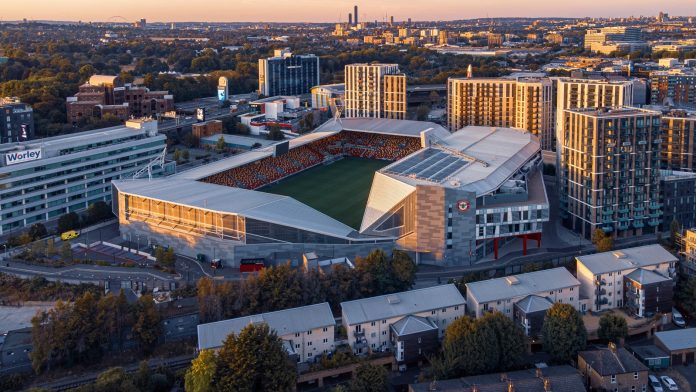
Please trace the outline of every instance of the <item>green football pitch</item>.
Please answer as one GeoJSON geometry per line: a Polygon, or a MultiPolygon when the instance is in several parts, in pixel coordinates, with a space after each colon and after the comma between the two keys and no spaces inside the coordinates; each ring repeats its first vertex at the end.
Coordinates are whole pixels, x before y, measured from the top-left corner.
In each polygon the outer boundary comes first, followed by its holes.
{"type": "Polygon", "coordinates": [[[276,194],[289,196],[355,229],[359,229],[375,172],[390,163],[386,161],[354,158],[345,158],[329,165],[315,167],[272,185],[265,187],[261,191],[276,194]]]}

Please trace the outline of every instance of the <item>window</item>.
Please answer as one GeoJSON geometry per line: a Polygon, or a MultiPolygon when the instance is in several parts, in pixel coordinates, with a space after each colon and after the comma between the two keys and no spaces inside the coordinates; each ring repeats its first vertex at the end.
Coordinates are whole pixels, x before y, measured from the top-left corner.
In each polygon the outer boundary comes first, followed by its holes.
{"type": "Polygon", "coordinates": [[[328,343],[328,339],[326,338],[324,338],[323,341],[323,343],[328,343]]]}
{"type": "Polygon", "coordinates": [[[300,335],[300,333],[295,333],[295,337],[299,337],[300,335]]]}
{"type": "Polygon", "coordinates": [[[436,310],[432,310],[431,313],[433,315],[437,314],[436,313],[436,310]]]}
{"type": "Polygon", "coordinates": [[[323,332],[327,332],[328,331],[328,327],[324,327],[323,330],[323,332]]]}
{"type": "Polygon", "coordinates": [[[386,331],[382,331],[382,335],[386,335],[386,332],[388,331],[384,330],[386,331]]]}
{"type": "Polygon", "coordinates": [[[616,375],[611,375],[610,380],[611,378],[611,383],[616,383],[616,375]]]}
{"type": "Polygon", "coordinates": [[[444,308],[440,311],[443,313],[445,313],[447,310],[447,308],[444,308]]]}
{"type": "Polygon", "coordinates": [[[636,392],[636,387],[637,386],[633,385],[631,387],[631,392],[636,392]]]}
{"type": "Polygon", "coordinates": [[[375,321],[371,322],[371,326],[375,326],[377,324],[374,322],[375,321]]]}
{"type": "Polygon", "coordinates": [[[456,307],[455,305],[454,310],[457,311],[459,307],[457,305],[456,307]]]}
{"type": "Polygon", "coordinates": [[[306,332],[308,333],[306,334],[311,335],[312,333],[312,331],[310,330],[306,332]]]}
{"type": "Polygon", "coordinates": [[[418,337],[418,342],[420,345],[421,341],[421,337],[418,337]]]}
{"type": "Polygon", "coordinates": [[[300,348],[300,344],[295,344],[295,348],[298,349],[300,348]]]}
{"type": "Polygon", "coordinates": [[[309,357],[311,357],[313,355],[310,351],[307,355],[309,357]]]}
{"type": "Polygon", "coordinates": [[[382,324],[386,324],[386,320],[382,320],[382,324]]]}
{"type": "Polygon", "coordinates": [[[314,342],[310,341],[307,343],[307,346],[312,346],[312,343],[314,342]]]}
{"type": "Polygon", "coordinates": [[[638,373],[636,372],[634,372],[634,377],[633,377],[636,381],[638,378],[638,373]]]}

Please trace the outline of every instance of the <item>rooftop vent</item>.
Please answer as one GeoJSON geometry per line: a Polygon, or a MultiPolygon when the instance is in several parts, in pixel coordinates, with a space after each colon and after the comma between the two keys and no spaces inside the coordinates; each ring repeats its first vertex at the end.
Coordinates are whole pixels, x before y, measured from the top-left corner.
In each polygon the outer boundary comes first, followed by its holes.
{"type": "Polygon", "coordinates": [[[514,276],[509,276],[505,278],[508,284],[508,285],[512,286],[513,285],[518,285],[520,282],[518,278],[514,276]]]}
{"type": "Polygon", "coordinates": [[[250,317],[250,324],[260,324],[264,322],[263,316],[261,315],[253,315],[251,316],[250,317]]]}
{"type": "Polygon", "coordinates": [[[400,303],[400,298],[396,295],[391,295],[387,296],[387,302],[390,304],[396,304],[400,303]]]}
{"type": "Polygon", "coordinates": [[[611,253],[613,254],[615,258],[620,259],[626,258],[626,254],[621,251],[615,251],[611,253]]]}

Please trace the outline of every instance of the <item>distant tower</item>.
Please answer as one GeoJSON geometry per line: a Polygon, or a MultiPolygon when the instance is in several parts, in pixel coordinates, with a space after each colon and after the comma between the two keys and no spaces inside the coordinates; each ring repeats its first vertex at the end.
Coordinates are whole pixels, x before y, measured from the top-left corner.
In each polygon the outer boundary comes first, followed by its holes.
{"type": "Polygon", "coordinates": [[[350,12],[348,15],[348,24],[350,25],[354,24],[352,22],[352,15],[350,12]]]}
{"type": "Polygon", "coordinates": [[[394,24],[394,18],[393,14],[390,18],[390,26],[393,26],[394,24]]]}
{"type": "Polygon", "coordinates": [[[472,66],[470,63],[467,68],[467,78],[473,78],[473,71],[472,66]]]}
{"type": "Polygon", "coordinates": [[[354,25],[358,25],[359,24],[358,11],[358,7],[356,4],[354,7],[354,14],[353,12],[354,18],[354,25]]]}

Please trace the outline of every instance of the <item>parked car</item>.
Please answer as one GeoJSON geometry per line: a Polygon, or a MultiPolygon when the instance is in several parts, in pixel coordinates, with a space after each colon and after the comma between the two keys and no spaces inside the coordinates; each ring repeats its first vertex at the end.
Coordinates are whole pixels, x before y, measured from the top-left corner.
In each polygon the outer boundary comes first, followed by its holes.
{"type": "Polygon", "coordinates": [[[654,392],[664,392],[664,391],[660,382],[656,376],[654,375],[649,375],[649,383],[652,388],[654,392]]]}
{"type": "Polygon", "coordinates": [[[671,391],[675,391],[679,390],[679,389],[675,381],[668,376],[661,376],[660,379],[661,379],[663,384],[671,391]]]}
{"type": "Polygon", "coordinates": [[[685,328],[686,326],[686,322],[682,315],[678,310],[673,308],[672,311],[672,323],[681,328],[685,328]]]}
{"type": "Polygon", "coordinates": [[[67,241],[71,239],[77,238],[80,234],[78,231],[74,230],[70,230],[65,232],[64,231],[61,235],[61,239],[64,241],[67,241]]]}

